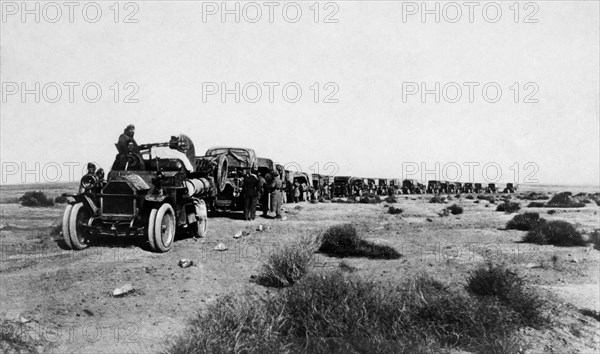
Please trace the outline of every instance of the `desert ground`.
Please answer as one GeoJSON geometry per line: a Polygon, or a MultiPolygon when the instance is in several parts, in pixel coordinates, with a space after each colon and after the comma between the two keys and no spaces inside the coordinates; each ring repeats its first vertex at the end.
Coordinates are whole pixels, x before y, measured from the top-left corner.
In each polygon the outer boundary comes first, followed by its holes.
{"type": "MultiPolygon", "coordinates": [[[[600,252],[592,245],[577,247],[561,247],[520,243],[525,231],[503,229],[514,215],[496,211],[496,207],[485,200],[454,198],[446,204],[429,203],[430,195],[398,195],[394,206],[404,209],[400,215],[387,214],[386,201],[376,204],[312,203],[286,204],[286,221],[259,217],[250,223],[241,219],[241,213],[210,217],[208,235],[205,239],[179,238],[169,253],[152,253],[143,239],[101,238],[84,251],[65,250],[59,226],[65,204],[34,208],[21,206],[16,199],[28,190],[41,190],[51,196],[76,192],[74,184],[3,186],[0,201],[1,218],[0,311],[3,337],[0,343],[5,351],[30,351],[57,353],[87,353],[98,352],[121,353],[161,352],[167,350],[169,343],[182,334],[191,318],[222,295],[252,290],[265,293],[279,291],[256,284],[253,279],[270,254],[280,245],[305,235],[317,235],[333,225],[352,223],[362,237],[375,243],[389,245],[403,255],[397,260],[376,260],[356,257],[343,259],[357,277],[393,283],[424,272],[452,286],[463,286],[468,275],[486,261],[502,262],[518,272],[541,293],[552,312],[550,327],[543,329],[526,328],[518,334],[527,344],[526,352],[591,353],[600,350],[600,282],[600,252]],[[454,202],[465,209],[461,215],[439,216],[440,210],[454,202]],[[126,284],[133,285],[135,292],[123,297],[112,297],[113,290],[126,284]],[[192,260],[194,265],[187,268],[178,267],[178,262],[184,258],[192,260]],[[213,250],[219,242],[229,247],[226,251],[213,250]],[[249,233],[240,238],[232,238],[239,230],[249,233]],[[23,341],[7,343],[9,335],[23,341]]],[[[528,201],[515,199],[522,205],[521,211],[537,211],[547,220],[564,220],[574,224],[585,235],[600,228],[599,215],[600,207],[591,202],[582,208],[553,208],[557,212],[549,216],[547,208],[527,208],[528,201]]],[[[315,252],[310,271],[316,272],[339,267],[341,260],[315,252]]],[[[546,190],[550,193],[566,190],[579,191],[566,187],[546,190]]]]}

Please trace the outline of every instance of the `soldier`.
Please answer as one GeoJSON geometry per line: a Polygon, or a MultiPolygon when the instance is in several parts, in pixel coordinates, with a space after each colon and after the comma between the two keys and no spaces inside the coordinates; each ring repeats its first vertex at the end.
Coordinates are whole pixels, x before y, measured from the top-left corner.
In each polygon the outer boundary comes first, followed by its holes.
{"type": "Polygon", "coordinates": [[[298,203],[299,202],[300,194],[300,184],[296,181],[295,180],[293,190],[294,196],[293,201],[294,199],[294,203],[298,203]]]}
{"type": "Polygon", "coordinates": [[[269,189],[271,193],[270,197],[271,199],[271,211],[275,213],[275,218],[280,219],[282,218],[281,211],[282,197],[281,192],[282,194],[282,182],[279,177],[279,173],[275,170],[272,174],[272,180],[269,186],[269,189]]]}
{"type": "Polygon", "coordinates": [[[135,153],[135,145],[133,141],[129,141],[127,145],[127,153],[122,153],[117,155],[114,164],[113,162],[112,170],[145,170],[144,162],[141,156],[135,153]]]}
{"type": "Polygon", "coordinates": [[[256,176],[255,171],[246,170],[246,173],[243,186],[245,203],[244,204],[244,215],[246,221],[250,221],[255,219],[255,215],[259,192],[259,178],[256,176]]]}
{"type": "Polygon", "coordinates": [[[124,130],[123,134],[120,135],[118,141],[116,145],[117,149],[120,154],[128,154],[128,143],[133,141],[134,147],[134,152],[138,154],[140,153],[139,147],[134,138],[135,131],[135,127],[133,124],[129,124],[124,130]]]}
{"type": "Polygon", "coordinates": [[[258,188],[259,193],[258,198],[259,199],[261,204],[262,214],[263,217],[268,215],[268,204],[267,200],[268,196],[267,190],[267,183],[265,179],[262,174],[263,173],[259,173],[258,178],[259,179],[258,188]]]}

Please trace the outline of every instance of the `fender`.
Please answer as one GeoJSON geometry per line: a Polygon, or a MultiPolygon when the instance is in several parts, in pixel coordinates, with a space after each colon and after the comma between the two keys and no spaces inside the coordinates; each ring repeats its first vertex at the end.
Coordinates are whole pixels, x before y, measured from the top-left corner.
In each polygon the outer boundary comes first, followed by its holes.
{"type": "Polygon", "coordinates": [[[73,197],[74,201],[73,202],[69,202],[69,204],[73,205],[81,202],[93,212],[93,215],[99,215],[100,210],[97,204],[88,195],[84,194],[80,194],[78,195],[74,195],[73,197]]]}

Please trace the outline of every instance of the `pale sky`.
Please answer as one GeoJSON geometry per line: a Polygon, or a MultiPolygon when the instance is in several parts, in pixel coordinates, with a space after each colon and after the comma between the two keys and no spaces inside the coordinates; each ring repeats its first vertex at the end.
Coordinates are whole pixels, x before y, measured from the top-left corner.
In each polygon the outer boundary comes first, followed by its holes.
{"type": "MultiPolygon", "coordinates": [[[[339,168],[336,175],[395,178],[440,179],[422,175],[422,166],[433,171],[437,162],[454,176],[458,164],[465,182],[470,169],[464,163],[476,162],[474,182],[487,182],[496,175],[483,179],[482,165],[493,164],[501,169],[500,182],[514,182],[516,169],[520,171],[517,182],[536,181],[546,184],[598,184],[600,159],[599,1],[550,1],[520,2],[518,17],[512,2],[477,2],[471,24],[467,7],[461,6],[462,16],[455,24],[456,8],[440,1],[440,24],[430,14],[422,21],[419,2],[363,1],[320,2],[316,24],[314,1],[287,4],[287,21],[281,10],[288,2],[274,2],[273,23],[269,20],[269,4],[241,2],[239,24],[231,14],[221,21],[221,2],[160,1],[121,3],[116,23],[113,2],[96,1],[103,14],[92,24],[95,8],[88,5],[88,19],[82,16],[83,1],[74,8],[72,24],[68,8],[61,5],[62,16],[55,24],[56,9],[40,1],[40,23],[35,23],[35,15],[22,16],[21,2],[2,2],[1,47],[2,100],[0,141],[3,183],[35,182],[33,174],[23,175],[22,167],[33,170],[38,162],[42,181],[44,165],[95,161],[108,170],[117,152],[113,145],[127,124],[135,123],[137,143],[163,142],[182,132],[192,137],[199,155],[212,146],[252,147],[260,157],[267,157],[284,164],[295,163],[308,172],[318,164],[322,174],[325,163],[334,162],[339,168]],[[220,92],[202,97],[212,82],[234,91],[236,81],[248,89],[240,94],[240,104],[230,93],[222,103],[220,92]],[[103,90],[98,103],[85,102],[81,87],[92,82],[103,90]],[[422,103],[421,92],[403,97],[403,89],[433,89],[440,83],[440,103],[430,93],[422,103]],[[303,91],[296,104],[284,101],[295,97],[293,85],[284,98],[281,87],[292,82],[303,91]],[[34,91],[36,82],[40,83],[39,104],[32,93],[22,97],[22,87],[34,91]],[[403,164],[419,168],[415,175],[403,176],[403,164]],[[247,83],[258,83],[263,95],[254,104],[255,88],[247,83]],[[325,97],[336,90],[337,103],[324,103],[325,97]],[[497,103],[486,102],[495,97],[495,86],[503,91],[497,103]],[[135,104],[122,102],[137,88],[135,104]],[[252,24],[256,4],[263,16],[252,24]],[[319,103],[314,102],[315,82],[319,82],[319,103]],[[114,102],[115,82],[120,83],[118,103],[114,102]],[[298,7],[303,11],[297,22],[291,23],[298,7]],[[493,24],[497,3],[503,12],[493,24]],[[269,81],[273,83],[273,103],[269,100],[269,81]],[[463,95],[453,103],[458,85],[463,95]],[[69,84],[74,90],[73,102],[69,102],[69,84]],[[469,85],[474,89],[473,102],[469,102],[469,85]],[[123,23],[128,15],[138,23],[123,23]],[[56,99],[56,86],[61,87],[62,95],[56,99]],[[482,86],[491,86],[484,98],[482,86]],[[486,4],[488,19],[481,13],[486,4]],[[326,16],[338,23],[325,23],[326,16]]],[[[62,168],[62,181],[69,178],[66,167],[62,168]]],[[[95,98],[93,85],[86,98],[95,98]]],[[[48,179],[54,179],[55,172],[47,170],[48,179]]]]}

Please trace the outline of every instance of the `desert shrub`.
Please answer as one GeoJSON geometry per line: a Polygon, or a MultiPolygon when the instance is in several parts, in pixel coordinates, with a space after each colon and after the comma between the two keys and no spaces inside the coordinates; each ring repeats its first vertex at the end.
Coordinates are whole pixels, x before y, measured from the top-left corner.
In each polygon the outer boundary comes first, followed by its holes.
{"type": "Polygon", "coordinates": [[[477,198],[479,200],[486,200],[490,202],[491,203],[495,203],[495,197],[492,195],[478,195],[477,198]]]}
{"type": "Polygon", "coordinates": [[[513,229],[517,230],[526,231],[530,230],[536,226],[540,222],[544,222],[544,219],[540,219],[539,214],[534,212],[524,212],[526,213],[516,215],[510,220],[506,223],[506,229],[513,229]]]}
{"type": "Polygon", "coordinates": [[[557,246],[584,246],[585,242],[580,232],[578,232],[574,226],[568,222],[560,220],[554,220],[556,221],[540,222],[524,236],[523,241],[528,243],[545,244],[551,244],[557,246]]]}
{"type": "Polygon", "coordinates": [[[496,209],[496,211],[503,211],[507,213],[512,213],[517,211],[521,208],[520,207],[519,203],[516,202],[504,201],[504,203],[498,205],[496,209]]]}
{"type": "Polygon", "coordinates": [[[19,198],[20,202],[21,200],[21,205],[31,207],[36,207],[53,206],[54,202],[52,198],[48,197],[46,194],[41,191],[29,191],[19,198]]]}
{"type": "Polygon", "coordinates": [[[573,200],[571,192],[563,192],[559,193],[552,197],[549,202],[547,202],[546,206],[549,207],[570,208],[574,208],[585,207],[584,203],[573,200]]]}
{"type": "Polygon", "coordinates": [[[403,212],[403,209],[394,207],[395,206],[390,206],[388,210],[388,213],[391,214],[396,215],[394,214],[399,214],[403,212]]]}
{"type": "Polygon", "coordinates": [[[552,215],[556,213],[556,210],[552,209],[553,210],[549,210],[547,213],[550,215],[552,215]]]}
{"type": "Polygon", "coordinates": [[[265,295],[250,292],[221,297],[192,319],[184,333],[173,341],[166,351],[170,353],[213,353],[217,352],[280,353],[308,352],[312,353],[385,352],[445,352],[453,348],[470,352],[485,352],[485,348],[497,348],[496,342],[508,340],[521,325],[519,314],[494,297],[479,296],[474,297],[462,292],[453,292],[441,283],[425,275],[411,279],[408,285],[383,285],[371,280],[364,280],[338,271],[333,273],[310,274],[291,287],[265,295]]]}
{"type": "Polygon", "coordinates": [[[600,250],[600,231],[598,230],[596,230],[590,234],[590,243],[592,243],[593,244],[595,249],[598,250],[600,250]]]}
{"type": "Polygon", "coordinates": [[[450,205],[452,206],[445,208],[448,210],[454,215],[462,214],[464,209],[456,204],[450,205]]]}
{"type": "Polygon", "coordinates": [[[450,211],[446,208],[442,209],[438,214],[440,217],[445,217],[450,215],[450,211]]]}
{"type": "Polygon", "coordinates": [[[50,236],[60,236],[62,232],[62,221],[54,224],[53,224],[49,227],[50,231],[50,236]]]}
{"type": "Polygon", "coordinates": [[[350,224],[343,224],[330,227],[325,232],[322,237],[319,251],[331,256],[342,257],[366,257],[374,259],[396,259],[402,257],[397,251],[391,247],[386,245],[380,245],[374,244],[359,237],[355,227],[350,224]]]}
{"type": "Polygon", "coordinates": [[[54,202],[58,204],[63,204],[68,202],[68,197],[67,193],[66,193],[61,194],[61,195],[54,198],[54,202]]]}
{"type": "Polygon", "coordinates": [[[531,326],[537,326],[541,325],[543,320],[542,311],[542,301],[538,295],[533,289],[526,287],[523,279],[516,273],[500,265],[488,264],[479,268],[468,278],[466,288],[472,294],[483,297],[495,297],[502,303],[510,308],[519,314],[524,324],[531,326]]]}
{"type": "Polygon", "coordinates": [[[257,277],[257,282],[262,285],[276,287],[283,287],[292,285],[306,274],[314,252],[314,248],[309,239],[303,238],[296,242],[284,245],[270,254],[269,257],[262,266],[262,270],[257,277]]]}
{"type": "Polygon", "coordinates": [[[299,205],[295,205],[297,206],[294,206],[294,210],[295,210],[299,211],[303,209],[303,206],[299,205]]]}
{"type": "Polygon", "coordinates": [[[461,194],[457,194],[456,193],[455,198],[461,198],[461,194]]]}
{"type": "Polygon", "coordinates": [[[28,334],[31,330],[26,325],[19,322],[15,322],[2,317],[0,319],[0,350],[5,353],[37,353],[36,346],[43,344],[40,340],[32,340],[28,334]]]}
{"type": "Polygon", "coordinates": [[[474,202],[475,204],[479,204],[480,202],[480,200],[475,200],[474,202]]]}
{"type": "Polygon", "coordinates": [[[526,206],[529,208],[545,207],[545,203],[541,202],[531,202],[526,206]]]}
{"type": "Polygon", "coordinates": [[[429,203],[445,203],[445,198],[438,196],[433,196],[429,201],[429,203]]]}
{"type": "Polygon", "coordinates": [[[397,199],[396,198],[392,196],[389,196],[385,198],[384,201],[388,203],[397,203],[397,199]]]}
{"type": "Polygon", "coordinates": [[[550,197],[544,193],[538,192],[529,192],[529,193],[519,196],[520,199],[529,200],[546,200],[550,199],[550,197]]]}
{"type": "Polygon", "coordinates": [[[381,202],[381,198],[377,195],[370,193],[360,197],[359,202],[365,204],[377,204],[381,202]]]}
{"type": "Polygon", "coordinates": [[[472,195],[468,195],[464,198],[472,200],[473,198],[474,200],[474,196],[472,195]]]}

